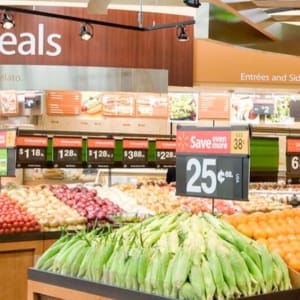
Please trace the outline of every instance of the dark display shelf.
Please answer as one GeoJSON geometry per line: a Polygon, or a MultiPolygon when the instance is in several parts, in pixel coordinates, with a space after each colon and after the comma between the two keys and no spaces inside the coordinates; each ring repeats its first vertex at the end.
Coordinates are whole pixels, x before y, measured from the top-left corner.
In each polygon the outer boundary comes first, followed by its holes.
{"type": "Polygon", "coordinates": [[[21,242],[27,241],[44,240],[57,239],[61,236],[61,232],[59,231],[54,231],[52,232],[30,232],[18,233],[4,234],[0,235],[0,243],[21,242]]]}

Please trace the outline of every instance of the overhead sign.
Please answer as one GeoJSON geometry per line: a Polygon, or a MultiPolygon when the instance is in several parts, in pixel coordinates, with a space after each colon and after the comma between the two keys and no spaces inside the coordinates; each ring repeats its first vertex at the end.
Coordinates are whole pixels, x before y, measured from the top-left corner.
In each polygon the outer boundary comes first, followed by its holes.
{"type": "Polygon", "coordinates": [[[176,141],[166,140],[157,140],[156,143],[156,162],[157,166],[161,167],[174,166],[176,165],[176,141]]]}
{"type": "Polygon", "coordinates": [[[78,168],[82,166],[82,138],[64,138],[54,137],[53,140],[53,159],[54,167],[73,168],[78,168]]]}
{"type": "Polygon", "coordinates": [[[248,127],[212,128],[182,127],[177,128],[176,145],[176,194],[189,196],[228,199],[234,200],[247,200],[248,196],[249,166],[249,131],[248,127]]]}
{"type": "Polygon", "coordinates": [[[115,140],[113,139],[103,139],[89,138],[87,144],[87,161],[88,167],[97,167],[97,168],[110,166],[114,164],[114,156],[115,140]]]}
{"type": "Polygon", "coordinates": [[[286,164],[287,174],[293,176],[300,176],[300,138],[287,138],[286,143],[286,164]]]}
{"type": "Polygon", "coordinates": [[[136,140],[124,139],[123,142],[123,163],[124,167],[144,167],[148,164],[148,159],[147,155],[149,146],[149,141],[147,140],[136,140]]]}
{"type": "Polygon", "coordinates": [[[48,137],[22,136],[18,136],[16,140],[17,148],[17,152],[16,165],[19,169],[21,167],[34,168],[45,167],[47,164],[47,155],[48,137]]]}

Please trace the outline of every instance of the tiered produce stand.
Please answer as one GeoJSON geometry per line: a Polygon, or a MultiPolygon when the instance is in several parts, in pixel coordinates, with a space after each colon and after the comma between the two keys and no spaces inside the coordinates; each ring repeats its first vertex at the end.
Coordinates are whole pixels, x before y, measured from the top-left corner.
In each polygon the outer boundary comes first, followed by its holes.
{"type": "MultiPolygon", "coordinates": [[[[70,277],[55,274],[33,269],[29,269],[28,276],[28,295],[27,300],[48,299],[52,296],[51,300],[61,299],[66,300],[108,300],[112,299],[117,300],[163,300],[168,298],[148,294],[126,289],[103,284],[88,281],[70,277]]],[[[300,289],[291,289],[293,290],[279,292],[244,298],[242,299],[249,300],[298,300],[300,296],[300,289]]]]}

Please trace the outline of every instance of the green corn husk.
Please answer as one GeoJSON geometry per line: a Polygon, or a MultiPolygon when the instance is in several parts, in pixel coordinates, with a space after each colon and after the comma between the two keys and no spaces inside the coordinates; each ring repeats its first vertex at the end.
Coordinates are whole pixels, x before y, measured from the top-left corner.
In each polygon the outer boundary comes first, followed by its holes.
{"type": "Polygon", "coordinates": [[[54,272],[53,268],[53,264],[55,259],[55,256],[51,256],[53,257],[48,258],[43,264],[42,268],[39,268],[44,271],[54,272]]]}
{"type": "Polygon", "coordinates": [[[115,250],[117,255],[113,256],[113,261],[110,269],[109,270],[109,281],[108,283],[112,285],[123,286],[122,284],[124,280],[124,274],[126,274],[126,263],[128,259],[128,255],[127,251],[129,251],[122,246],[115,250]]]}
{"type": "Polygon", "coordinates": [[[235,248],[231,247],[231,251],[230,262],[233,271],[235,275],[237,286],[242,296],[252,296],[251,279],[250,274],[248,270],[248,268],[244,260],[241,256],[240,254],[235,248]]]}
{"type": "Polygon", "coordinates": [[[119,254],[117,249],[113,249],[115,250],[112,253],[112,254],[106,263],[104,264],[103,269],[102,282],[106,284],[112,284],[113,278],[112,273],[111,271],[114,265],[115,264],[117,263],[117,259],[116,259],[119,254]]]}
{"type": "Polygon", "coordinates": [[[163,252],[165,253],[161,253],[159,264],[159,268],[157,273],[157,277],[156,280],[152,279],[152,287],[153,285],[158,294],[162,295],[163,294],[164,284],[164,278],[165,278],[170,261],[173,256],[173,254],[168,252],[163,252]]]}
{"type": "Polygon", "coordinates": [[[81,243],[82,241],[80,237],[78,236],[74,236],[65,244],[57,254],[54,260],[53,267],[53,271],[58,273],[61,274],[63,265],[66,263],[67,258],[73,249],[79,244],[76,243],[81,243]]]}
{"type": "Polygon", "coordinates": [[[87,262],[85,268],[86,266],[86,270],[84,275],[83,278],[87,280],[93,280],[93,276],[92,272],[94,256],[95,258],[97,250],[97,245],[98,241],[93,241],[93,242],[91,245],[90,249],[86,255],[87,255],[87,262]]]}
{"type": "Polygon", "coordinates": [[[71,247],[66,250],[64,256],[62,256],[62,260],[63,260],[62,264],[60,265],[60,269],[59,273],[62,275],[70,275],[71,270],[71,266],[74,262],[74,261],[78,256],[78,255],[82,248],[85,248],[87,245],[87,241],[85,240],[78,240],[78,241],[71,246],[71,247]]]}
{"type": "Polygon", "coordinates": [[[216,292],[216,286],[213,277],[212,272],[210,268],[210,266],[208,262],[205,258],[203,258],[202,263],[202,272],[204,276],[203,275],[205,289],[206,299],[207,300],[213,300],[216,292]]]}
{"type": "Polygon", "coordinates": [[[48,260],[53,258],[62,248],[69,239],[71,239],[71,236],[67,234],[65,234],[61,237],[48,248],[39,258],[36,263],[35,268],[43,270],[49,269],[49,263],[47,263],[48,260]],[[45,268],[45,264],[47,264],[46,266],[45,268]]]}
{"type": "Polygon", "coordinates": [[[279,255],[275,253],[271,253],[273,263],[274,263],[281,269],[282,279],[280,283],[280,290],[288,290],[292,288],[291,282],[287,265],[285,263],[279,255]]]}
{"type": "Polygon", "coordinates": [[[88,249],[87,249],[84,257],[80,265],[78,272],[77,277],[81,278],[85,278],[88,269],[88,265],[91,260],[91,256],[92,257],[90,253],[94,251],[94,248],[90,245],[88,245],[88,249]]]}
{"type": "Polygon", "coordinates": [[[138,267],[138,263],[139,257],[141,250],[137,248],[131,251],[131,255],[128,262],[128,266],[127,271],[125,277],[125,287],[129,289],[135,290],[139,290],[139,286],[137,278],[138,267]]]}
{"type": "Polygon", "coordinates": [[[177,252],[170,260],[164,280],[163,287],[164,285],[164,292],[163,296],[168,297],[170,297],[172,293],[172,287],[173,289],[172,282],[172,276],[175,271],[176,266],[179,255],[177,252]]]}
{"type": "MultiPolygon", "coordinates": [[[[190,271],[189,276],[189,281],[193,289],[193,293],[191,293],[195,299],[206,299],[206,295],[204,278],[205,274],[203,274],[202,265],[201,267],[200,263],[197,265],[193,264],[190,271]]],[[[184,287],[188,282],[187,282],[183,285],[182,290],[184,287]]]]}
{"type": "Polygon", "coordinates": [[[150,262],[152,258],[152,251],[148,248],[143,248],[138,258],[138,263],[137,261],[138,266],[137,275],[137,279],[139,286],[142,286],[144,284],[148,268],[150,262]]]}
{"type": "Polygon", "coordinates": [[[284,281],[283,274],[280,267],[277,264],[271,253],[272,259],[272,269],[273,279],[272,290],[275,292],[280,290],[281,281],[282,282],[284,281]]]}
{"type": "Polygon", "coordinates": [[[152,293],[153,290],[152,287],[151,281],[152,273],[155,272],[155,264],[156,260],[154,256],[155,255],[157,255],[154,253],[150,261],[149,262],[145,278],[144,283],[142,284],[144,292],[148,293],[152,293]]]}
{"type": "Polygon", "coordinates": [[[186,281],[192,265],[192,258],[190,254],[187,250],[183,248],[177,253],[178,257],[176,261],[176,265],[174,267],[172,277],[172,286],[178,289],[179,290],[186,281]]]}
{"type": "Polygon", "coordinates": [[[216,287],[216,295],[218,299],[222,300],[223,298],[223,294],[224,284],[225,284],[223,275],[220,263],[218,258],[214,251],[211,251],[209,248],[206,253],[207,260],[209,264],[212,274],[216,287]]]}
{"type": "Polygon", "coordinates": [[[266,288],[263,275],[261,271],[254,261],[252,259],[246,252],[242,251],[241,254],[247,266],[249,271],[253,277],[256,282],[257,292],[258,294],[263,293],[267,293],[267,288],[266,288]]]}
{"type": "Polygon", "coordinates": [[[267,292],[271,292],[272,290],[273,271],[272,268],[272,257],[270,253],[268,252],[267,248],[263,245],[262,245],[259,250],[260,251],[262,266],[262,273],[264,278],[264,282],[266,289],[267,292]]]}
{"type": "Polygon", "coordinates": [[[225,283],[227,287],[227,293],[223,292],[226,298],[236,298],[240,297],[240,292],[237,286],[236,280],[236,276],[234,272],[230,263],[230,256],[231,254],[228,248],[226,248],[226,244],[222,243],[219,243],[219,245],[216,245],[215,250],[220,263],[225,283]]]}
{"type": "Polygon", "coordinates": [[[190,300],[205,299],[203,298],[198,298],[191,283],[187,282],[185,282],[185,283],[180,290],[179,295],[179,299],[182,300],[190,300]]]}
{"type": "Polygon", "coordinates": [[[88,244],[87,244],[81,248],[78,252],[75,258],[70,267],[70,270],[69,275],[74,277],[78,277],[78,275],[80,268],[82,262],[89,248],[88,244]]]}

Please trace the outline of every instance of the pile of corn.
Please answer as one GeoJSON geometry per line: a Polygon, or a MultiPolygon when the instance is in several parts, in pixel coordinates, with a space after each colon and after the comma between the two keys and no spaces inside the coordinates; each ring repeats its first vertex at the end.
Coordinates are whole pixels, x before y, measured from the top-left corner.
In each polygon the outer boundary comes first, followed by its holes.
{"type": "Polygon", "coordinates": [[[81,278],[176,299],[190,300],[197,299],[230,299],[289,289],[291,285],[287,267],[277,254],[268,252],[266,247],[242,235],[226,222],[205,213],[198,216],[185,213],[155,216],[137,224],[130,224],[109,233],[99,235],[94,232],[64,235],[41,256],[36,265],[38,269],[81,278]]]}

